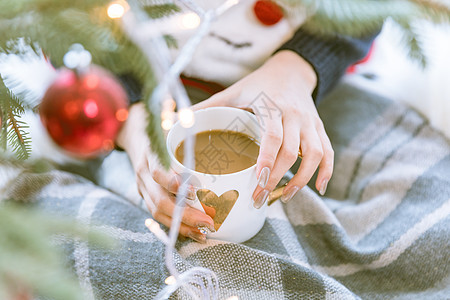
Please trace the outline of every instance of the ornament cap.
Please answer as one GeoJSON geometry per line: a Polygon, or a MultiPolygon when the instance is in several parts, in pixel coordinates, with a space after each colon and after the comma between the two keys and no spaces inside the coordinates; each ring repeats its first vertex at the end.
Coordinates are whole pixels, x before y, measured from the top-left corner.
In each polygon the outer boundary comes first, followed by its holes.
{"type": "Polygon", "coordinates": [[[72,69],[78,72],[82,71],[87,69],[91,63],[92,59],[92,56],[90,52],[84,49],[82,45],[77,43],[72,45],[69,50],[64,56],[63,60],[64,64],[67,68],[72,69]]]}

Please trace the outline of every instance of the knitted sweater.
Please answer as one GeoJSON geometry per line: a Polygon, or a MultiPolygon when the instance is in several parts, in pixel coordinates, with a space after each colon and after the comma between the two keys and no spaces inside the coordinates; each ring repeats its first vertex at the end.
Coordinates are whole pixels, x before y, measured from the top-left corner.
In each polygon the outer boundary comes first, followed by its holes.
{"type": "MultiPolygon", "coordinates": [[[[337,82],[342,76],[347,68],[351,65],[362,59],[368,52],[374,39],[378,33],[364,38],[359,39],[343,36],[324,37],[311,34],[300,28],[291,39],[281,46],[277,51],[284,50],[291,50],[297,53],[310,63],[317,75],[317,86],[313,93],[313,97],[317,105],[323,97],[337,82]]],[[[130,75],[118,75],[125,88],[132,104],[141,100],[141,87],[130,75]]]]}
{"type": "Polygon", "coordinates": [[[314,35],[300,28],[291,39],[277,50],[291,50],[297,53],[310,63],[317,75],[317,86],[313,93],[313,97],[317,104],[323,97],[337,82],[345,72],[348,67],[366,56],[377,33],[373,35],[360,39],[343,36],[326,37],[314,35]]]}

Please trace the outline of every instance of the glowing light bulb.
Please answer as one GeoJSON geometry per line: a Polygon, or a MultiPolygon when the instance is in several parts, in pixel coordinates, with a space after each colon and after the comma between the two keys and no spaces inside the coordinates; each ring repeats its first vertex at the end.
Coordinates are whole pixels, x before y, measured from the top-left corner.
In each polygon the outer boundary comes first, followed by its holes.
{"type": "Polygon", "coordinates": [[[181,28],[184,29],[192,29],[197,28],[200,24],[200,18],[197,14],[193,13],[187,13],[181,17],[181,28]]]}
{"type": "Polygon", "coordinates": [[[172,110],[168,110],[166,109],[161,112],[161,119],[164,120],[169,119],[173,119],[174,113],[174,111],[172,110]]]}
{"type": "Polygon", "coordinates": [[[189,108],[183,108],[178,112],[178,116],[180,121],[181,126],[185,128],[189,128],[193,126],[195,122],[194,114],[192,110],[189,108]]]}
{"type": "Polygon", "coordinates": [[[165,279],[165,283],[168,285],[174,285],[176,282],[176,280],[174,276],[170,276],[165,279]]]}
{"type": "Polygon", "coordinates": [[[153,233],[157,233],[160,229],[160,225],[155,221],[151,219],[146,219],[145,222],[145,226],[153,233]]]}
{"type": "Polygon", "coordinates": [[[150,218],[145,220],[145,226],[159,239],[164,243],[167,245],[169,242],[169,240],[167,236],[163,230],[161,228],[158,222],[154,221],[154,220],[150,218]]]}
{"type": "Polygon", "coordinates": [[[175,101],[172,99],[166,99],[163,103],[163,109],[161,113],[161,118],[162,120],[161,125],[164,130],[170,130],[170,129],[173,125],[174,121],[174,117],[175,101]]]}
{"type": "Polygon", "coordinates": [[[64,55],[63,59],[64,65],[68,68],[73,69],[77,69],[75,68],[81,69],[85,68],[90,65],[92,58],[91,54],[89,51],[85,50],[83,46],[80,44],[76,43],[71,46],[69,51],[64,55]]]}
{"type": "Polygon", "coordinates": [[[168,98],[164,100],[162,105],[164,110],[169,110],[173,111],[175,109],[176,105],[176,104],[175,100],[171,98],[168,98]]]}
{"type": "Polygon", "coordinates": [[[228,298],[226,299],[228,300],[239,300],[239,297],[237,296],[232,296],[228,298]]]}
{"type": "Polygon", "coordinates": [[[126,1],[120,0],[119,1],[115,1],[111,3],[108,7],[107,12],[108,16],[112,19],[115,19],[122,18],[125,13],[129,8],[128,4],[126,1]]]}
{"type": "Polygon", "coordinates": [[[169,130],[170,130],[173,125],[173,121],[170,119],[164,119],[161,123],[161,125],[163,129],[168,131],[169,130]]]}

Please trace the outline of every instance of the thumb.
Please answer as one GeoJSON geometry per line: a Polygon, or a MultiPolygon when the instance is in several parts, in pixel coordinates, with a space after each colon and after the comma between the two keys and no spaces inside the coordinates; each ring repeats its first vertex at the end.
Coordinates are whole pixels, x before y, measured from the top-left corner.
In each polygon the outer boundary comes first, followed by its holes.
{"type": "Polygon", "coordinates": [[[231,101],[236,98],[236,94],[231,87],[228,88],[220,92],[215,94],[209,98],[196,104],[192,106],[192,110],[194,110],[194,111],[210,107],[225,106],[230,106],[231,101]]]}

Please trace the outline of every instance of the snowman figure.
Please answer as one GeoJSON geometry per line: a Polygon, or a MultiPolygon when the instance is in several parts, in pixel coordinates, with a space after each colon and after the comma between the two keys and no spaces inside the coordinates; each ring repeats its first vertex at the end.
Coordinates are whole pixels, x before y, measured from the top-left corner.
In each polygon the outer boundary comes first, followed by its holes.
{"type": "MultiPolygon", "coordinates": [[[[282,44],[290,39],[305,19],[305,15],[302,11],[288,7],[283,1],[257,0],[241,0],[238,5],[233,6],[213,22],[208,34],[200,43],[190,63],[184,71],[184,75],[195,78],[218,83],[224,86],[228,86],[255,70],[265,62],[282,44]]],[[[205,10],[214,9],[224,2],[220,0],[199,0],[195,2],[205,10]]],[[[180,49],[193,32],[185,31],[175,35],[180,49]]],[[[171,51],[174,58],[178,55],[178,50],[171,51]]]]}

